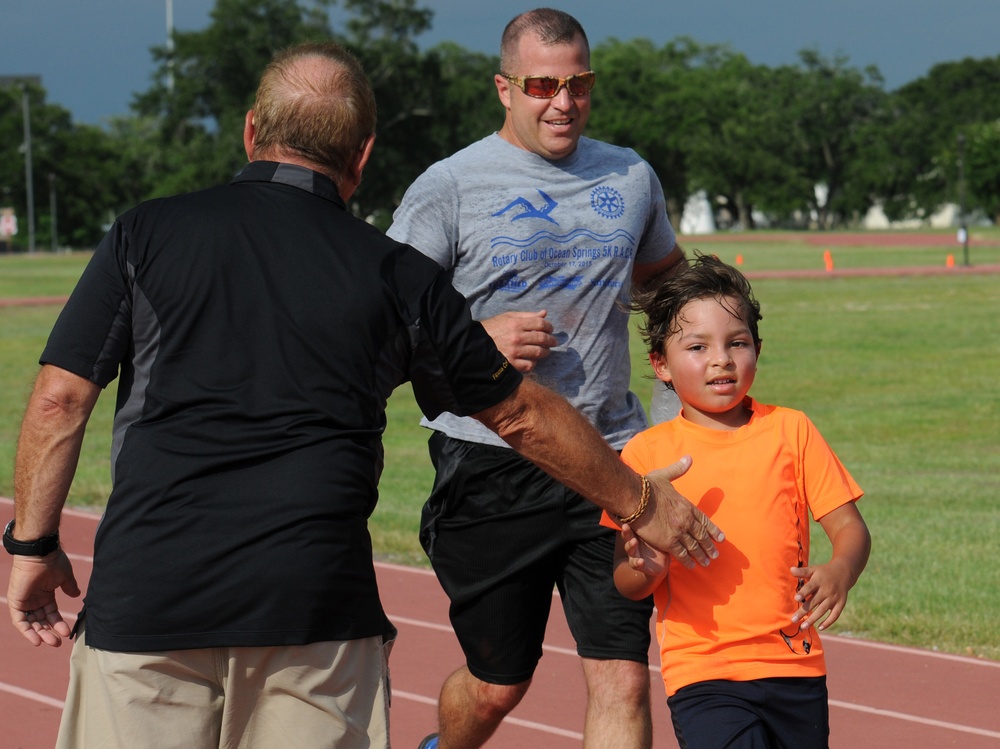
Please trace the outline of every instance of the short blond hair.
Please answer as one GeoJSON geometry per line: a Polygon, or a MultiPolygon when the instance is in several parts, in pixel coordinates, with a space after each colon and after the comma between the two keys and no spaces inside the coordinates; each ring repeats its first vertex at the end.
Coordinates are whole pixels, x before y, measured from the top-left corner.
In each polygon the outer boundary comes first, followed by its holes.
{"type": "Polygon", "coordinates": [[[309,160],[331,175],[339,176],[345,173],[352,159],[368,137],[374,133],[376,124],[376,104],[371,84],[357,59],[335,42],[310,42],[293,47],[278,53],[263,73],[254,104],[254,144],[256,152],[263,155],[291,151],[309,160]],[[321,64],[309,66],[310,58],[321,64]]]}

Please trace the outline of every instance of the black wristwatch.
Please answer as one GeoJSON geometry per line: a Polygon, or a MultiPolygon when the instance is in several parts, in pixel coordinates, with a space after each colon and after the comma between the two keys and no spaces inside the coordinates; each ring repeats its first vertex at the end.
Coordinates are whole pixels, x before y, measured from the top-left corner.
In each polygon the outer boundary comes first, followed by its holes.
{"type": "Polygon", "coordinates": [[[59,548],[59,532],[31,541],[19,541],[13,538],[12,533],[16,521],[12,520],[7,525],[3,534],[3,546],[10,555],[35,556],[46,556],[59,548]]]}

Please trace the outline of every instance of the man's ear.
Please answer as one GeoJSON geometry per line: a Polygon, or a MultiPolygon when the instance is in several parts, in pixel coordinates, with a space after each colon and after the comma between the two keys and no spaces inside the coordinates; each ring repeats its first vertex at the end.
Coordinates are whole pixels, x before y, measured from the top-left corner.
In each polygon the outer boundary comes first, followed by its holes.
{"type": "Polygon", "coordinates": [[[657,379],[665,383],[670,383],[672,380],[670,373],[668,364],[665,356],[658,352],[649,353],[649,359],[657,379]]]}
{"type": "Polygon", "coordinates": [[[355,153],[344,177],[339,184],[339,189],[343,200],[347,201],[361,183],[363,171],[371,156],[375,140],[375,134],[370,134],[355,153]]]}
{"type": "Polygon", "coordinates": [[[505,77],[499,74],[495,74],[494,78],[499,100],[506,109],[510,109],[511,84],[505,77]]]}
{"type": "Polygon", "coordinates": [[[255,147],[255,137],[254,114],[254,110],[250,109],[246,114],[245,119],[245,124],[243,138],[244,146],[248,161],[253,161],[253,155],[255,147]]]}

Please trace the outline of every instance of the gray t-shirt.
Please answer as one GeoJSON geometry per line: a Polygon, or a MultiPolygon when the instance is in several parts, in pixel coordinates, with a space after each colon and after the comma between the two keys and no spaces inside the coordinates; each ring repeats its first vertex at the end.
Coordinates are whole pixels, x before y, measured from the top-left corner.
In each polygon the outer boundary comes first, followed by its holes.
{"type": "Polygon", "coordinates": [[[681,412],[681,404],[675,391],[667,388],[661,380],[654,380],[650,410],[650,419],[653,424],[658,424],[676,417],[681,412]]]}
{"type": "MultiPolygon", "coordinates": [[[[677,239],[667,216],[662,188],[652,168],[633,151],[582,137],[574,154],[554,162],[512,145],[494,133],[430,167],[408,189],[387,233],[396,240],[409,243],[451,272],[454,285],[469,301],[474,318],[483,320],[507,311],[546,311],[559,343],[533,370],[537,381],[562,394],[592,422],[617,450],[647,423],[641,401],[630,391],[629,316],[626,308],[634,263],[654,263],[669,254],[677,239]]],[[[461,440],[507,446],[494,434],[473,419],[445,414],[424,424],[461,440]]]]}

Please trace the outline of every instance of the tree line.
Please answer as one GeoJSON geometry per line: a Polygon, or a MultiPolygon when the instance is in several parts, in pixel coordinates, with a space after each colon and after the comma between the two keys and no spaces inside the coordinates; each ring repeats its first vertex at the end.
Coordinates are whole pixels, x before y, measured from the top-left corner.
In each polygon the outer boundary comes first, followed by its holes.
{"type": "MultiPolygon", "coordinates": [[[[856,224],[873,205],[880,205],[889,219],[927,218],[946,203],[962,203],[967,213],[995,222],[1000,218],[1000,57],[941,63],[916,80],[888,93],[877,67],[853,68],[846,57],[825,58],[814,50],[803,50],[796,65],[758,66],[733,48],[679,37],[659,47],[647,39],[607,40],[592,49],[592,66],[598,73],[587,135],[634,148],[655,167],[668,197],[668,212],[677,226],[687,197],[703,189],[732,226],[753,229],[756,216],[766,216],[771,226],[835,228],[856,224]]],[[[113,217],[141,200],[225,182],[243,166],[242,124],[260,74],[275,51],[302,41],[335,38],[356,53],[371,76],[379,108],[376,151],[350,209],[385,228],[407,185],[431,163],[500,128],[503,116],[492,79],[500,59],[449,42],[421,51],[415,38],[432,26],[432,12],[408,0],[217,0],[205,30],[174,33],[172,54],[165,46],[150,50],[157,67],[150,89],[134,96],[129,113],[99,126],[79,124],[36,83],[0,87],[0,204],[14,207],[22,222],[26,209],[22,99],[29,100],[38,245],[47,247],[52,235],[51,191],[58,195],[57,227],[60,246],[93,247],[113,217]],[[341,5],[347,19],[334,28],[328,9],[341,5]]],[[[23,247],[26,230],[14,237],[23,247]]]]}

